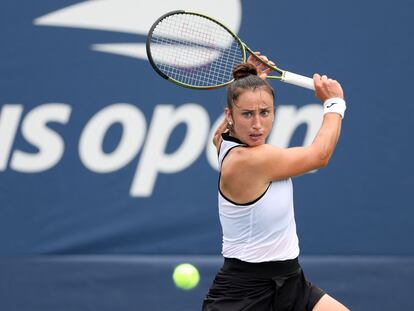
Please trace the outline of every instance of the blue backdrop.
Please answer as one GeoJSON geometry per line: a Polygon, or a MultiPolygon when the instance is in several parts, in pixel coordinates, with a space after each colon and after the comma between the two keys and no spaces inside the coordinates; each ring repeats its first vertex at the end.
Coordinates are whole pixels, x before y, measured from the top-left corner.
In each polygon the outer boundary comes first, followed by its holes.
{"type": "MultiPolygon", "coordinates": [[[[379,1],[375,2],[318,0],[297,2],[281,1],[154,1],[148,2],[127,0],[73,1],[66,0],[24,1],[2,0],[0,8],[0,255],[59,254],[220,254],[221,234],[216,208],[217,174],[210,147],[210,131],[223,112],[225,90],[193,91],[170,84],[154,73],[145,57],[144,45],[149,24],[163,13],[176,8],[190,8],[216,16],[230,24],[251,47],[269,56],[283,68],[310,76],[315,72],[327,74],[339,80],[345,89],[348,107],[339,144],[329,165],[326,169],[294,179],[296,216],[302,254],[377,255],[414,255],[414,244],[410,242],[414,213],[412,206],[413,164],[412,80],[414,23],[412,17],[413,1],[379,1]]],[[[321,121],[321,110],[311,91],[274,82],[277,95],[277,119],[271,142],[284,147],[309,143],[321,121]]]]}

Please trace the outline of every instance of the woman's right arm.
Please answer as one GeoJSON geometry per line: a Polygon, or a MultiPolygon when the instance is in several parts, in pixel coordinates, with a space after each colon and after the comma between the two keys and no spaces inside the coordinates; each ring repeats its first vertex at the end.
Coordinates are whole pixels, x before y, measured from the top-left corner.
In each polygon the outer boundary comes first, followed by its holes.
{"type": "MultiPolygon", "coordinates": [[[[327,165],[333,153],[339,138],[341,128],[342,116],[336,112],[330,112],[328,108],[325,112],[322,125],[314,140],[310,146],[289,148],[278,148],[267,144],[252,148],[250,148],[249,156],[245,159],[247,166],[254,165],[254,170],[259,170],[260,174],[267,180],[276,180],[301,175],[307,172],[324,167],[327,165]]],[[[330,101],[339,102],[344,98],[342,87],[337,81],[315,74],[314,79],[316,96],[323,102],[330,101]]]]}

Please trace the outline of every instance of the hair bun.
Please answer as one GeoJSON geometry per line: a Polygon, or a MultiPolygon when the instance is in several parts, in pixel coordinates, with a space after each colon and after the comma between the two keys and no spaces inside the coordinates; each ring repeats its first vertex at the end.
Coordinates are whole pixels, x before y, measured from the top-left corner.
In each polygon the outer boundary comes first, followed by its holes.
{"type": "Polygon", "coordinates": [[[246,77],[250,75],[254,75],[257,76],[257,69],[253,64],[249,63],[243,63],[236,66],[233,71],[233,76],[235,80],[241,79],[246,77]]]}

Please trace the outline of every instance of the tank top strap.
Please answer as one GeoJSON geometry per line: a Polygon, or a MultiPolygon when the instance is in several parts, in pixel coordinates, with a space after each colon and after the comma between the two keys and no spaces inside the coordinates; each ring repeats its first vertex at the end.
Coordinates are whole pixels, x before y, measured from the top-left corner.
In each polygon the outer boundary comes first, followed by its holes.
{"type": "Polygon", "coordinates": [[[222,139],[223,139],[220,146],[218,159],[220,168],[223,161],[226,156],[233,148],[241,146],[246,148],[246,144],[243,143],[239,140],[238,139],[231,136],[227,133],[223,133],[222,135],[222,139]]]}

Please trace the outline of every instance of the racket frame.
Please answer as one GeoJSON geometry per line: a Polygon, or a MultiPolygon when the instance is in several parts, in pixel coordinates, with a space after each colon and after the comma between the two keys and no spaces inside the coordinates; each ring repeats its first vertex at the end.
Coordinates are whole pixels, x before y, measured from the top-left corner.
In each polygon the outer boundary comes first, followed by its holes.
{"type": "Polygon", "coordinates": [[[233,37],[241,49],[243,62],[247,62],[247,52],[259,61],[276,72],[280,74],[280,76],[269,75],[267,78],[293,84],[310,89],[314,90],[313,82],[309,82],[310,78],[292,73],[281,69],[267,62],[257,55],[230,29],[225,25],[211,17],[200,13],[182,10],[176,10],[167,13],[158,18],[151,27],[148,33],[146,44],[146,49],[149,62],[155,71],[163,78],[180,86],[192,89],[200,89],[205,90],[221,88],[233,82],[234,78],[224,83],[211,86],[196,86],[185,83],[168,76],[158,68],[152,56],[151,49],[151,41],[154,30],[160,23],[163,20],[170,16],[178,14],[185,14],[198,16],[209,20],[217,24],[223,28],[233,37]]]}
{"type": "Polygon", "coordinates": [[[158,18],[151,27],[148,33],[146,44],[146,48],[148,59],[150,63],[153,68],[160,76],[169,81],[181,86],[192,89],[201,89],[207,90],[221,88],[231,83],[235,80],[232,79],[224,83],[212,86],[196,86],[179,81],[167,75],[159,69],[154,60],[151,53],[151,41],[153,32],[155,28],[159,25],[161,21],[172,15],[181,14],[196,15],[207,19],[217,24],[226,30],[235,40],[239,46],[242,52],[242,56],[243,62],[246,62],[246,51],[245,46],[238,36],[226,26],[218,21],[210,17],[200,13],[181,10],[176,10],[167,13],[158,18]]]}

